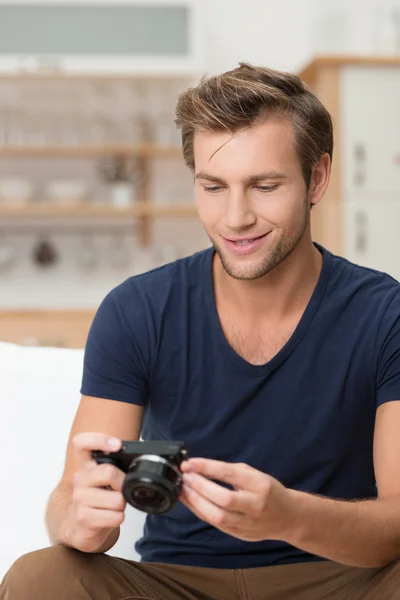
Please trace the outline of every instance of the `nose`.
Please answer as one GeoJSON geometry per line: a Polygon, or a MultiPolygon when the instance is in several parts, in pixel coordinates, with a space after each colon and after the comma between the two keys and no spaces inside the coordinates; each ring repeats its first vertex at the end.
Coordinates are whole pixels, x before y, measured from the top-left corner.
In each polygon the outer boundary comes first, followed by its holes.
{"type": "Polygon", "coordinates": [[[224,219],[226,228],[234,230],[242,230],[250,227],[254,225],[256,221],[256,216],[252,208],[250,203],[244,194],[242,193],[231,192],[229,196],[227,208],[224,219]]]}

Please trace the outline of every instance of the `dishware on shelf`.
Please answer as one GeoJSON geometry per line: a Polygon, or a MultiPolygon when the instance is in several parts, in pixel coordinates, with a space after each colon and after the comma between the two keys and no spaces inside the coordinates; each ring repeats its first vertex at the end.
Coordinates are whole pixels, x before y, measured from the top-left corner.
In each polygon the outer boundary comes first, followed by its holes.
{"type": "Polygon", "coordinates": [[[136,158],[127,158],[116,156],[114,157],[106,157],[101,160],[99,164],[99,173],[102,180],[109,184],[110,200],[113,205],[120,208],[124,208],[130,206],[136,202],[139,188],[145,183],[146,178],[139,162],[136,158]]]}
{"type": "Polygon", "coordinates": [[[132,205],[134,201],[134,190],[132,184],[128,181],[122,181],[118,182],[114,182],[109,184],[110,194],[110,198],[113,205],[118,208],[124,208],[128,207],[132,205]]]}
{"type": "Polygon", "coordinates": [[[54,244],[50,240],[45,237],[41,237],[37,243],[34,247],[32,255],[33,257],[34,263],[41,267],[45,268],[53,265],[57,262],[59,258],[57,250],[54,244]]]}
{"type": "Polygon", "coordinates": [[[32,200],[34,192],[34,185],[29,179],[21,177],[3,176],[5,177],[0,178],[0,202],[3,202],[13,204],[26,204],[32,200]]]}
{"type": "Polygon", "coordinates": [[[105,157],[99,161],[99,174],[102,180],[108,184],[110,201],[115,207],[123,208],[131,205],[134,199],[132,185],[128,180],[125,169],[125,161],[123,157],[117,156],[112,157],[105,157]]]}
{"type": "Polygon", "coordinates": [[[106,156],[101,158],[98,163],[98,172],[100,177],[102,181],[109,183],[115,181],[119,181],[124,178],[123,171],[124,173],[124,159],[120,156],[106,156]]]}
{"type": "Polygon", "coordinates": [[[89,195],[88,185],[85,181],[69,179],[56,179],[58,180],[53,180],[47,183],[45,187],[45,195],[47,200],[52,202],[64,204],[73,204],[83,202],[87,200],[89,195]]]}

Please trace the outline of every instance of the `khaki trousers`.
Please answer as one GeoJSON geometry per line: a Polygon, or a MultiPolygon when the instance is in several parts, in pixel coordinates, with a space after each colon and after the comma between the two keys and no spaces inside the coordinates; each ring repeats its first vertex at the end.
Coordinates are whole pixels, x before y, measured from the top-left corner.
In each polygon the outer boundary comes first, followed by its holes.
{"type": "Polygon", "coordinates": [[[235,570],[194,567],[156,563],[140,563],[102,554],[88,554],[62,546],[54,546],[24,555],[15,562],[4,578],[0,590],[0,600],[317,600],[389,600],[400,599],[400,560],[382,569],[365,569],[350,567],[327,561],[235,570]]]}

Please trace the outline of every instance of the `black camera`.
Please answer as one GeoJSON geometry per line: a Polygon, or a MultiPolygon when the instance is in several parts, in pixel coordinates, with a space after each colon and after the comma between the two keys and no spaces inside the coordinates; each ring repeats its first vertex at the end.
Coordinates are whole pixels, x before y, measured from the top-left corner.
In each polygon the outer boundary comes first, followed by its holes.
{"type": "Polygon", "coordinates": [[[122,447],[120,451],[114,452],[105,452],[98,450],[92,451],[92,456],[98,464],[106,463],[113,464],[126,473],[122,491],[125,500],[134,507],[142,511],[153,514],[161,514],[170,511],[176,503],[181,492],[182,484],[182,478],[180,468],[181,463],[188,458],[188,450],[183,442],[169,441],[122,441],[122,447]]]}

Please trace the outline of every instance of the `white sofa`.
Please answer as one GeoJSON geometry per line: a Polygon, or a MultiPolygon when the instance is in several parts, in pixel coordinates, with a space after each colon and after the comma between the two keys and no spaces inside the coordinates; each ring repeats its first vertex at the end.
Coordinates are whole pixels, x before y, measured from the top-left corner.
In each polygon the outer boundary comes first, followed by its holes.
{"type": "MultiPolygon", "coordinates": [[[[44,521],[45,507],[50,493],[59,480],[63,467],[67,441],[73,418],[79,402],[82,371],[83,351],[69,349],[25,347],[0,342],[0,479],[1,483],[0,504],[0,581],[10,566],[20,555],[50,545],[44,521]]],[[[134,543],[141,536],[145,517],[143,513],[128,506],[119,541],[108,553],[130,559],[139,559],[134,550],[134,543]]]]}

